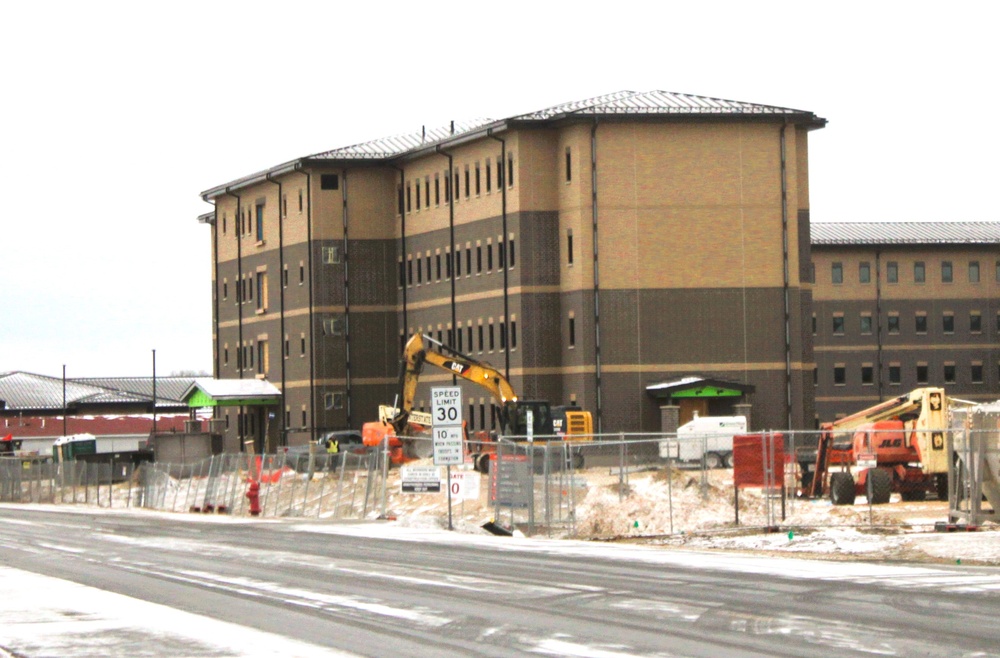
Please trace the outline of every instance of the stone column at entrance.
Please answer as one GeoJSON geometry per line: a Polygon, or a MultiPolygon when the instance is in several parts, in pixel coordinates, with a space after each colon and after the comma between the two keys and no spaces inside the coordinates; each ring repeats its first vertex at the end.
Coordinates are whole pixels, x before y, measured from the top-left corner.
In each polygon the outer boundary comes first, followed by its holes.
{"type": "Polygon", "coordinates": [[[747,422],[747,430],[752,432],[752,422],[751,413],[752,405],[747,403],[740,403],[733,406],[736,415],[745,417],[747,422]]]}
{"type": "Polygon", "coordinates": [[[679,426],[680,412],[680,407],[675,405],[660,405],[661,415],[661,432],[671,434],[676,433],[679,426]]]}

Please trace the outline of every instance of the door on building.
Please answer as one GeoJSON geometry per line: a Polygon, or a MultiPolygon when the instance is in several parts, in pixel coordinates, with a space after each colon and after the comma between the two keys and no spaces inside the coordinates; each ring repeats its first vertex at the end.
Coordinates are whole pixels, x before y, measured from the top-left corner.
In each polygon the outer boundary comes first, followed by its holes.
{"type": "Polygon", "coordinates": [[[683,398],[678,401],[679,411],[679,424],[683,425],[691,421],[696,417],[705,417],[710,415],[709,410],[709,399],[705,398],[683,398]]]}

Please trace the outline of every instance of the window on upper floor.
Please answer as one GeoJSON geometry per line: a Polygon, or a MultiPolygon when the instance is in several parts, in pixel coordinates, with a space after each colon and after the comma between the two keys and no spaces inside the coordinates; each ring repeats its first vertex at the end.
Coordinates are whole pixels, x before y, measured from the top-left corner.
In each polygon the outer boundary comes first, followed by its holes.
{"type": "Polygon", "coordinates": [[[485,180],[486,192],[487,194],[491,193],[492,189],[491,161],[492,160],[486,158],[485,163],[485,180]]]}
{"type": "Polygon", "coordinates": [[[968,264],[968,279],[970,283],[980,283],[980,266],[978,261],[973,261],[968,264]]]}
{"type": "Polygon", "coordinates": [[[435,206],[440,206],[440,181],[439,174],[435,172],[434,185],[434,199],[435,206]]]}
{"type": "Polygon", "coordinates": [[[925,313],[918,313],[915,317],[915,332],[919,334],[927,334],[927,317],[925,313]]]}
{"type": "Polygon", "coordinates": [[[833,284],[843,284],[843,265],[839,262],[834,262],[831,267],[831,280],[833,284]]]}
{"type": "Polygon", "coordinates": [[[465,196],[467,199],[470,198],[471,194],[470,173],[470,169],[469,165],[465,165],[464,173],[465,175],[465,196]]]}
{"type": "Polygon", "coordinates": [[[568,264],[573,266],[574,260],[574,250],[573,231],[571,228],[567,230],[567,242],[568,264]]]}
{"type": "Polygon", "coordinates": [[[568,146],[565,151],[565,181],[568,183],[572,181],[572,159],[571,150],[568,146]]]}
{"type": "Polygon", "coordinates": [[[951,261],[943,261],[941,265],[941,279],[942,283],[953,283],[953,267],[951,261]]]}
{"type": "Polygon", "coordinates": [[[864,313],[860,317],[860,333],[865,335],[872,334],[872,315],[864,313]]]}
{"type": "Polygon", "coordinates": [[[970,333],[977,334],[982,333],[982,319],[980,311],[970,311],[969,323],[970,333]]]}
{"type": "Polygon", "coordinates": [[[894,312],[890,312],[887,318],[887,332],[890,334],[900,334],[900,322],[898,313],[894,312]]]}
{"type": "Polygon", "coordinates": [[[954,314],[950,312],[945,312],[942,316],[942,331],[947,334],[954,333],[954,314]]]}
{"type": "Polygon", "coordinates": [[[914,263],[914,283],[924,283],[926,278],[926,274],[925,263],[920,261],[914,263]]]}
{"type": "Polygon", "coordinates": [[[506,183],[508,187],[513,187],[515,182],[514,177],[514,153],[507,153],[507,172],[506,183]]]}
{"type": "Polygon", "coordinates": [[[929,380],[929,370],[927,362],[918,362],[916,366],[916,382],[919,384],[927,384],[929,380]]]}
{"type": "Polygon", "coordinates": [[[475,170],[475,195],[480,197],[481,189],[481,174],[480,163],[477,161],[474,168],[475,170]]]}
{"type": "Polygon", "coordinates": [[[843,364],[836,364],[834,367],[834,385],[841,386],[846,384],[846,366],[843,364]]]}
{"type": "Polygon", "coordinates": [[[977,384],[983,384],[983,366],[981,361],[973,361],[970,366],[970,378],[972,383],[977,384]]]}
{"type": "Polygon", "coordinates": [[[843,314],[835,314],[832,319],[832,329],[834,335],[843,335],[845,326],[843,314]]]}
{"type": "Polygon", "coordinates": [[[887,282],[890,283],[898,283],[898,263],[894,261],[889,261],[886,266],[887,282]]]}
{"type": "Polygon", "coordinates": [[[862,385],[872,385],[874,382],[874,372],[873,365],[869,363],[863,363],[861,369],[861,381],[862,385]]]}
{"type": "Polygon", "coordinates": [[[901,365],[898,363],[891,363],[888,369],[888,373],[889,383],[892,385],[897,385],[901,384],[901,365]]]}
{"type": "Polygon", "coordinates": [[[568,345],[570,348],[574,348],[576,343],[576,332],[575,317],[571,316],[568,319],[568,345]]]}
{"type": "Polygon", "coordinates": [[[948,384],[952,384],[956,383],[956,365],[952,362],[946,362],[943,366],[943,379],[944,383],[948,384]]]}
{"type": "Polygon", "coordinates": [[[866,284],[871,282],[871,267],[869,262],[860,262],[859,265],[859,283],[866,284]]]}
{"type": "Polygon", "coordinates": [[[335,190],[339,189],[339,174],[321,174],[321,190],[335,190]]]}
{"type": "Polygon", "coordinates": [[[264,239],[264,202],[259,200],[255,207],[256,231],[256,240],[261,243],[264,239]]]}

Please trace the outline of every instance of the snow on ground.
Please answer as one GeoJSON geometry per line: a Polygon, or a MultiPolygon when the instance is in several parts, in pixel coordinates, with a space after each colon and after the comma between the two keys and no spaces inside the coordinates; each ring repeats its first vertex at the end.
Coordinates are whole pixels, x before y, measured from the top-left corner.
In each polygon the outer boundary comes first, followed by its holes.
{"type": "Polygon", "coordinates": [[[131,656],[204,658],[227,656],[330,658],[355,655],[313,645],[230,623],[55,578],[7,567],[0,566],[0,591],[17,594],[0,598],[0,639],[5,647],[0,649],[0,656],[58,656],[65,658],[92,656],[131,656]]]}

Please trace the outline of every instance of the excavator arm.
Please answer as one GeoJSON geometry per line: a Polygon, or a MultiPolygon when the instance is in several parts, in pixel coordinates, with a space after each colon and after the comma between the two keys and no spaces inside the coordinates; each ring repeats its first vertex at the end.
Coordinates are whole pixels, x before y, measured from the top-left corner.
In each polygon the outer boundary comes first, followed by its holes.
{"type": "Polygon", "coordinates": [[[397,432],[402,432],[411,413],[418,383],[425,364],[429,364],[474,383],[488,390],[497,402],[500,412],[501,427],[507,427],[516,414],[517,396],[510,382],[497,370],[488,364],[472,359],[444,345],[428,336],[416,333],[409,340],[404,348],[400,376],[399,412],[390,422],[397,432]]]}

